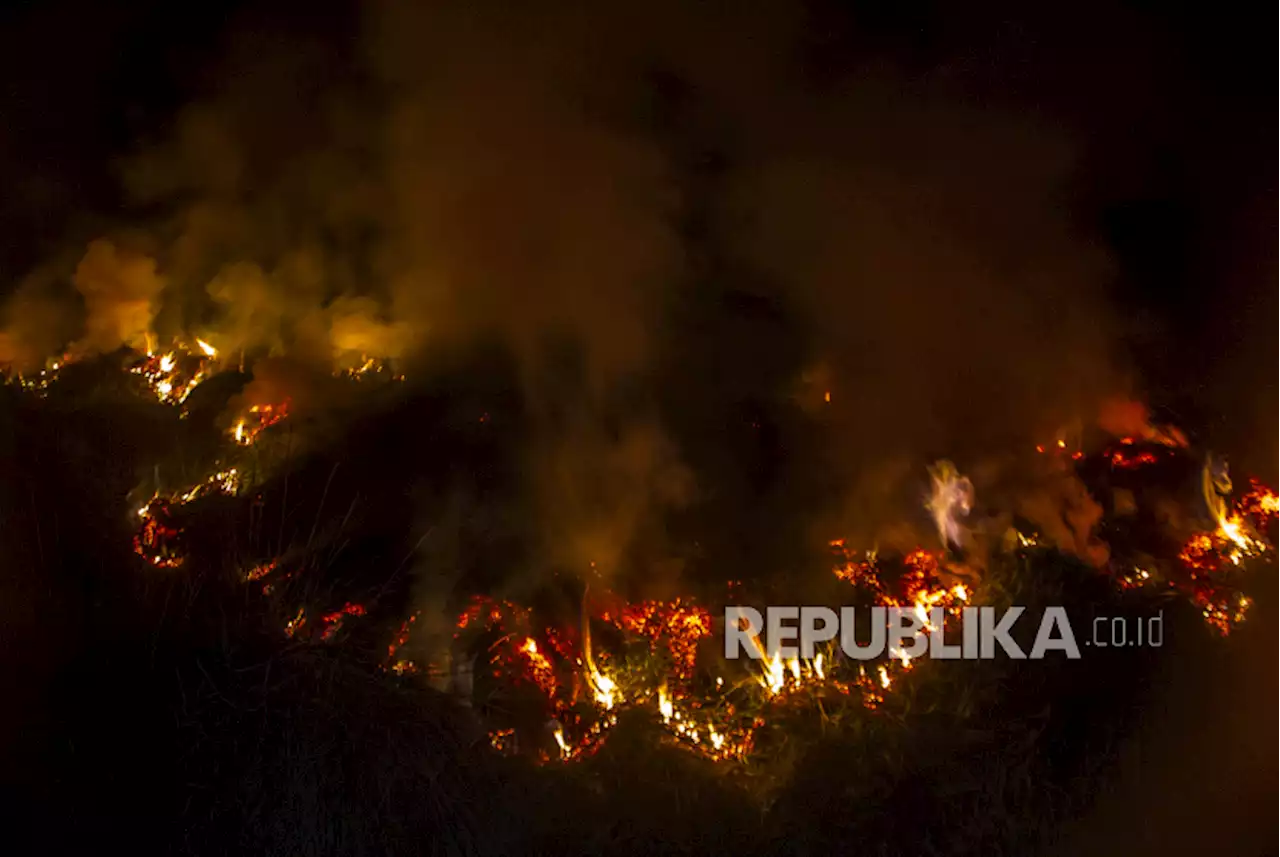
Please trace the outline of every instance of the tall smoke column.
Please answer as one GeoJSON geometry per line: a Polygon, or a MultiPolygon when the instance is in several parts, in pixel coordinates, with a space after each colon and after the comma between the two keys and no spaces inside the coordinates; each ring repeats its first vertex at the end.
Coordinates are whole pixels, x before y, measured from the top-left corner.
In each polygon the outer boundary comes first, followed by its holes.
{"type": "Polygon", "coordinates": [[[938,533],[945,548],[964,549],[967,534],[960,519],[967,516],[972,509],[974,490],[972,482],[966,477],[962,476],[950,461],[943,460],[928,469],[934,488],[926,506],[933,516],[938,533]]]}

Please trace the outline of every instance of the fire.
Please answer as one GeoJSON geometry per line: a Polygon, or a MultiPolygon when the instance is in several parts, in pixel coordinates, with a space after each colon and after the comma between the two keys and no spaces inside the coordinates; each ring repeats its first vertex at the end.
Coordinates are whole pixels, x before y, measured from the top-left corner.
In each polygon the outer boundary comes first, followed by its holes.
{"type": "Polygon", "coordinates": [[[618,698],[618,691],[617,684],[610,678],[599,671],[592,662],[588,661],[587,672],[596,701],[607,710],[612,710],[618,698]]]}
{"type": "Polygon", "coordinates": [[[712,621],[709,611],[702,607],[684,603],[679,598],[672,602],[650,601],[625,607],[617,616],[607,612],[601,617],[606,621],[610,621],[625,630],[648,639],[652,646],[664,646],[669,653],[677,676],[681,681],[687,681],[692,675],[695,668],[698,641],[712,634],[712,621]]]}
{"type": "Polygon", "coordinates": [[[278,566],[278,562],[274,560],[256,565],[252,567],[244,573],[244,580],[247,582],[254,582],[264,578],[273,572],[278,566]]]}
{"type": "Polygon", "coordinates": [[[174,345],[170,351],[158,355],[149,349],[145,358],[132,366],[130,371],[144,380],[161,403],[182,405],[192,392],[212,371],[211,361],[218,353],[201,339],[195,339],[198,353],[193,353],[179,345],[174,345]]]}
{"type": "Polygon", "coordinates": [[[536,641],[531,637],[525,639],[519,650],[527,661],[529,673],[533,681],[546,697],[550,698],[554,697],[557,691],[557,683],[554,670],[548,658],[539,651],[536,641]]]}
{"type": "Polygon", "coordinates": [[[403,381],[406,377],[402,374],[394,374],[389,363],[381,358],[362,355],[359,365],[340,368],[334,372],[335,377],[358,381],[374,378],[388,378],[395,381],[403,381]]]}
{"type": "Polygon", "coordinates": [[[172,523],[172,514],[175,509],[202,497],[212,494],[236,495],[240,487],[240,473],[235,467],[215,472],[190,488],[166,497],[156,495],[135,511],[142,524],[133,539],[134,551],[156,567],[173,568],[181,566],[185,560],[178,546],[181,534],[179,529],[172,523]]]}
{"type": "Polygon", "coordinates": [[[168,501],[158,498],[154,498],[138,510],[138,515],[144,522],[133,540],[134,552],[158,568],[178,568],[186,561],[178,545],[180,531],[171,523],[171,507],[168,501]]]}
{"type": "MultiPolygon", "coordinates": [[[[1244,620],[1251,602],[1246,596],[1227,585],[1227,574],[1246,559],[1261,556],[1269,550],[1269,546],[1260,533],[1275,517],[1280,508],[1275,492],[1255,481],[1251,483],[1251,490],[1241,497],[1234,509],[1228,507],[1225,495],[1215,490],[1206,465],[1205,501],[1217,524],[1214,530],[1194,534],[1181,549],[1179,557],[1189,579],[1172,581],[1172,586],[1190,595],[1208,624],[1224,636],[1236,625],[1244,620]]],[[[1221,471],[1215,484],[1229,490],[1229,481],[1221,471]]]]}
{"type": "Polygon", "coordinates": [[[1269,520],[1273,520],[1280,515],[1280,496],[1274,491],[1254,479],[1251,483],[1250,490],[1241,497],[1238,507],[1241,514],[1256,521],[1258,526],[1262,526],[1269,520]]]}
{"type": "MultiPolygon", "coordinates": [[[[1056,441],[1054,453],[1065,453],[1069,447],[1067,440],[1060,438],[1056,441]]],[[[1084,458],[1086,454],[1081,450],[1077,449],[1070,452],[1069,456],[1071,460],[1078,461],[1084,458]]],[[[1046,447],[1042,444],[1037,444],[1035,447],[1036,452],[1040,454],[1046,454],[1046,447]]]]}
{"type": "Polygon", "coordinates": [[[43,369],[34,375],[26,375],[22,373],[6,374],[6,383],[14,383],[26,392],[33,393],[39,396],[44,396],[49,388],[57,379],[61,369],[71,360],[67,354],[60,358],[48,361],[43,369]]]}
{"type": "Polygon", "coordinates": [[[618,699],[618,687],[614,680],[600,672],[596,665],[592,650],[590,627],[590,619],[584,612],[582,627],[582,647],[586,668],[586,676],[597,703],[607,710],[611,710],[618,699]]]}
{"type": "Polygon", "coordinates": [[[349,616],[363,616],[367,613],[365,607],[360,604],[348,602],[341,609],[322,616],[321,620],[324,627],[321,637],[324,641],[331,640],[340,631],[344,621],[349,616]]]}
{"type": "MultiPolygon", "coordinates": [[[[570,762],[596,750],[615,721],[618,710],[632,704],[654,705],[658,719],[674,741],[713,760],[744,759],[755,751],[758,731],[767,724],[770,712],[816,700],[836,706],[848,696],[870,710],[879,709],[904,683],[895,671],[914,671],[915,662],[905,650],[895,648],[881,664],[855,666],[822,650],[809,660],[765,652],[759,637],[747,638],[754,649],[752,681],[727,682],[720,675],[699,684],[696,643],[711,633],[710,613],[691,601],[679,599],[670,602],[650,601],[613,607],[596,617],[617,627],[628,645],[628,658],[604,669],[592,644],[590,622],[584,614],[580,647],[574,645],[571,634],[549,627],[540,636],[526,632],[506,635],[519,675],[542,691],[554,720],[558,758],[570,762]],[[588,692],[582,699],[569,691],[563,676],[572,672],[588,692]],[[651,658],[635,662],[633,643],[643,641],[651,658]]],[[[901,572],[887,574],[875,552],[860,553],[835,540],[833,574],[873,595],[877,604],[909,607],[928,630],[939,607],[953,616],[980,595],[965,583],[944,582],[943,554],[919,549],[900,559],[901,572]]],[[[1184,551],[1183,562],[1194,571],[1192,584],[1185,589],[1211,626],[1224,633],[1244,618],[1252,602],[1218,582],[1226,550],[1239,550],[1228,530],[1199,534],[1184,551]]],[[[490,627],[527,626],[534,619],[529,609],[489,598],[475,598],[459,618],[459,631],[480,624],[490,627]]],[[[1256,511],[1273,520],[1279,505],[1273,492],[1257,487],[1233,514],[1248,522],[1256,511]]],[[[1135,568],[1123,580],[1140,585],[1157,578],[1148,569],[1135,568]]],[[[502,731],[492,733],[494,746],[511,750],[515,741],[502,731]]]]}
{"type": "MultiPolygon", "coordinates": [[[[560,760],[577,760],[597,749],[626,706],[655,706],[669,739],[715,760],[744,759],[754,751],[759,733],[771,714],[815,700],[877,709],[914,680],[912,657],[896,648],[883,663],[856,667],[830,650],[816,652],[811,660],[766,653],[757,637],[750,640],[758,655],[751,672],[737,680],[698,674],[698,648],[716,628],[710,611],[689,598],[623,603],[592,617],[584,606],[581,626],[535,628],[533,610],[511,602],[476,595],[456,619],[455,640],[482,630],[499,630],[502,636],[491,646],[496,676],[507,675],[538,690],[555,725],[552,733],[560,760]],[[593,648],[590,622],[603,621],[619,631],[627,647],[622,658],[611,648],[593,648]]],[[[1232,510],[1220,494],[1207,495],[1216,526],[1189,539],[1178,557],[1189,581],[1180,581],[1165,567],[1135,568],[1115,575],[1119,586],[1139,586],[1163,579],[1192,599],[1209,625],[1225,635],[1246,616],[1252,601],[1225,582],[1233,567],[1270,549],[1263,535],[1280,514],[1280,501],[1275,492],[1255,482],[1232,510]]],[[[946,575],[947,553],[918,549],[898,559],[878,557],[874,551],[857,552],[834,540],[832,574],[871,595],[876,604],[909,608],[929,632],[936,609],[953,616],[982,593],[946,575]]],[[[181,566],[181,532],[171,519],[176,508],[212,493],[237,494],[242,478],[237,467],[223,467],[188,489],[165,498],[155,497],[136,512],[142,523],[133,545],[136,552],[155,567],[181,566]]],[[[948,461],[929,469],[933,488],[927,505],[945,547],[960,546],[967,537],[963,522],[973,505],[973,484],[948,461]]],[[[176,350],[148,358],[132,371],[146,378],[160,401],[183,402],[217,352],[202,340],[195,340],[202,356],[176,350]]],[[[365,605],[349,602],[311,622],[301,606],[283,628],[288,638],[334,640],[350,617],[366,616],[365,605]]],[[[229,434],[239,446],[251,446],[264,430],[289,416],[289,402],[252,405],[237,421],[229,434]]],[[[400,676],[419,672],[417,663],[400,656],[418,618],[416,613],[404,621],[388,646],[382,668],[400,676]]],[[[1132,469],[1157,461],[1164,451],[1143,450],[1128,438],[1104,454],[1112,467],[1132,469]]],[[[492,746],[505,753],[519,750],[516,730],[507,728],[490,733],[492,746]]],[[[262,581],[278,569],[276,560],[254,566],[243,574],[246,582],[262,581]]],[[[384,371],[368,360],[353,375],[384,371]]],[[[1034,538],[1017,533],[1022,546],[1035,545],[1034,538]]],[[[544,730],[538,743],[551,749],[544,730]]],[[[1068,450],[1067,441],[1059,439],[1057,450],[1068,450]]]]}
{"type": "Polygon", "coordinates": [[[231,432],[231,436],[237,444],[247,446],[253,444],[266,429],[281,422],[289,416],[290,402],[286,400],[280,403],[253,405],[236,423],[231,432]]]}
{"type": "MultiPolygon", "coordinates": [[[[1238,566],[1243,558],[1258,555],[1266,550],[1266,546],[1249,525],[1248,518],[1253,518],[1260,523],[1273,514],[1272,510],[1279,508],[1276,495],[1255,481],[1251,484],[1251,490],[1244,496],[1236,510],[1229,509],[1227,501],[1232,486],[1224,462],[1211,455],[1207,459],[1202,472],[1202,490],[1207,508],[1216,522],[1216,531],[1207,539],[1216,547],[1220,548],[1230,562],[1238,566]]],[[[1208,552],[1205,539],[1197,537],[1183,550],[1183,560],[1191,565],[1201,562],[1208,552]]]]}
{"type": "Polygon", "coordinates": [[[305,608],[300,607],[294,617],[286,625],[284,630],[287,637],[292,638],[300,632],[306,623],[306,619],[305,608]]]}
{"type": "Polygon", "coordinates": [[[1109,450],[1106,454],[1111,467],[1115,469],[1135,469],[1145,466],[1158,463],[1160,458],[1151,450],[1136,452],[1132,449],[1133,438],[1122,438],[1120,447],[1109,450]]]}
{"type": "Polygon", "coordinates": [[[659,687],[658,694],[658,706],[659,712],[665,723],[669,723],[674,715],[674,706],[667,690],[665,683],[659,687]]]}
{"type": "Polygon", "coordinates": [[[178,503],[187,503],[210,493],[221,493],[231,495],[238,493],[241,484],[240,473],[237,468],[233,467],[217,471],[176,498],[178,503]]]}
{"type": "Polygon", "coordinates": [[[403,622],[395,637],[388,647],[387,662],[392,663],[395,659],[400,649],[407,643],[418,614],[415,613],[403,622]]]}

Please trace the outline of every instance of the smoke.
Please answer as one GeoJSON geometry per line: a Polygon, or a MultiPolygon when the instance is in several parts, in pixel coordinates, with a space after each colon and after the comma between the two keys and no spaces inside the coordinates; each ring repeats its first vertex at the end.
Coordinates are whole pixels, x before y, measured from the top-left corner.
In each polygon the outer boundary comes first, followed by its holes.
{"type": "MultiPolygon", "coordinates": [[[[803,482],[804,497],[776,493],[768,502],[776,532],[795,533],[785,516],[807,516],[805,530],[877,530],[921,509],[921,490],[891,484],[945,454],[967,460],[1088,412],[1113,381],[1109,350],[1114,325],[1102,291],[1110,275],[1107,261],[1062,214],[1076,150],[1056,129],[993,103],[968,99],[963,78],[943,71],[910,78],[886,66],[818,79],[802,61],[805,21],[780,3],[741,9],[662,2],[534,12],[451,4],[372,4],[358,37],[333,43],[270,32],[238,36],[212,87],[180,112],[169,136],[151,140],[123,164],[125,187],[155,251],[142,257],[105,240],[91,243],[71,278],[84,303],[79,319],[52,296],[23,291],[9,302],[0,360],[61,348],[50,331],[72,329],[76,349],[88,353],[197,333],[220,349],[328,371],[367,356],[403,359],[498,340],[516,357],[531,410],[527,469],[541,506],[547,563],[613,574],[633,560],[637,543],[662,544],[665,513],[700,504],[726,527],[746,527],[753,491],[720,480],[745,455],[778,459],[772,482],[803,482]],[[743,295],[777,309],[769,342],[717,337],[697,325],[672,326],[672,307],[720,300],[730,306],[743,295]],[[570,340],[582,355],[573,408],[544,384],[549,340],[570,340]],[[648,383],[665,406],[613,408],[611,396],[648,383]],[[768,451],[734,438],[774,430],[768,451]],[[679,415],[669,402],[709,400],[679,415]]],[[[262,367],[251,397],[295,395],[305,373],[262,367]]],[[[770,538],[754,525],[740,539],[770,538]]]]}
{"type": "Polygon", "coordinates": [[[831,400],[826,410],[843,441],[839,455],[848,471],[862,471],[877,457],[898,452],[973,458],[997,449],[1033,444],[1037,435],[1092,409],[1115,381],[1108,350],[1117,327],[1102,290],[1109,278],[1105,257],[1075,234],[1060,209],[1072,165],[1071,146],[1048,130],[991,108],[966,107],[945,85],[860,81],[834,101],[840,106],[816,112],[813,125],[746,176],[738,188],[742,253],[781,282],[816,325],[816,348],[823,358],[831,400]]]}
{"type": "Polygon", "coordinates": [[[387,115],[386,171],[390,177],[390,224],[385,257],[394,312],[444,342],[466,340],[480,333],[497,335],[527,360],[534,358],[548,334],[568,333],[584,345],[596,384],[641,364],[647,357],[647,337],[663,289],[678,275],[679,249],[673,227],[679,196],[660,151],[650,141],[593,114],[587,101],[594,69],[571,66],[566,56],[590,55],[584,33],[557,30],[558,20],[532,20],[471,12],[418,14],[390,7],[377,54],[383,79],[404,96],[387,115]]]}
{"type": "Polygon", "coordinates": [[[20,372],[38,370],[51,355],[58,354],[76,333],[78,328],[75,317],[75,304],[68,296],[60,295],[49,283],[56,278],[56,271],[45,269],[30,276],[15,288],[0,311],[0,367],[9,367],[20,372]]]}
{"type": "Polygon", "coordinates": [[[72,279],[76,289],[83,298],[86,315],[83,336],[72,345],[72,354],[92,354],[109,352],[125,346],[145,350],[156,310],[156,303],[165,286],[154,259],[119,247],[107,240],[98,240],[91,243],[75,271],[72,279]]]}
{"type": "Polygon", "coordinates": [[[594,577],[612,582],[626,569],[629,551],[648,548],[644,561],[659,562],[664,558],[661,547],[650,542],[661,538],[661,512],[687,504],[693,489],[691,473],[684,467],[660,428],[651,424],[628,425],[620,436],[610,437],[591,421],[578,420],[561,442],[552,446],[538,462],[533,475],[538,494],[546,556],[552,564],[568,569],[591,570],[594,577]]]}

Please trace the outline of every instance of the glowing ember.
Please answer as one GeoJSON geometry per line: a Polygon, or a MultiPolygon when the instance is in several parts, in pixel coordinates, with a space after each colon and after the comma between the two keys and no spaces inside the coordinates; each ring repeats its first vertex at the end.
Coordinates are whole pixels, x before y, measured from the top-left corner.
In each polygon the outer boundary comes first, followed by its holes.
{"type": "Polygon", "coordinates": [[[618,698],[618,687],[613,680],[599,671],[592,663],[588,663],[588,669],[587,674],[597,703],[608,710],[613,708],[618,698]]]}
{"type": "Polygon", "coordinates": [[[490,743],[494,750],[504,754],[510,754],[515,752],[517,746],[515,729],[511,728],[496,730],[490,733],[490,743]]]}
{"type": "Polygon", "coordinates": [[[57,380],[60,370],[69,362],[70,358],[64,355],[62,358],[49,361],[44,368],[34,375],[29,375],[18,373],[10,375],[6,373],[6,383],[15,383],[24,391],[41,396],[45,395],[50,385],[57,380]]]}
{"type": "MultiPolygon", "coordinates": [[[[591,625],[584,614],[579,644],[570,629],[549,628],[534,632],[532,611],[510,602],[476,596],[457,619],[457,634],[499,629],[503,635],[495,647],[501,654],[495,675],[505,674],[536,687],[546,702],[556,749],[550,757],[568,761],[584,758],[600,746],[623,706],[651,705],[672,740],[713,760],[743,759],[755,751],[757,732],[768,723],[769,713],[813,701],[838,705],[844,697],[859,700],[862,707],[875,711],[904,684],[894,671],[913,671],[916,663],[902,648],[890,650],[887,660],[875,665],[854,664],[822,650],[810,661],[763,652],[759,638],[748,638],[758,657],[751,660],[753,681],[698,683],[697,643],[714,632],[710,612],[686,600],[617,603],[597,617],[620,631],[628,656],[616,659],[592,647],[591,625]],[[635,642],[643,642],[649,657],[637,656],[635,642]]],[[[1221,573],[1234,567],[1233,554],[1242,554],[1241,539],[1256,553],[1269,548],[1256,533],[1260,516],[1273,523],[1279,507],[1273,493],[1258,485],[1215,530],[1195,536],[1180,557],[1191,581],[1177,585],[1198,606],[1210,626],[1224,633],[1244,619],[1251,601],[1225,584],[1221,573]]],[[[856,552],[835,540],[833,574],[870,594],[877,605],[909,607],[928,632],[938,608],[953,616],[976,597],[970,585],[945,581],[944,553],[916,550],[897,560],[880,560],[874,552],[856,552]]],[[[1154,584],[1168,575],[1131,565],[1125,572],[1114,572],[1117,585],[1126,588],[1154,584]]],[[[490,735],[495,747],[507,753],[517,750],[513,730],[501,730],[490,735]]],[[[1022,546],[1035,545],[1034,537],[1018,534],[1022,546]]],[[[934,504],[932,508],[960,509],[963,505],[934,504]]]]}
{"type": "Polygon", "coordinates": [[[341,368],[333,373],[337,377],[357,381],[376,379],[383,379],[397,381],[404,381],[404,374],[394,374],[388,362],[380,358],[366,356],[361,357],[361,362],[357,365],[341,368]]]}
{"type": "Polygon", "coordinates": [[[187,503],[211,493],[219,493],[233,495],[238,492],[240,485],[240,475],[237,468],[229,468],[212,473],[206,480],[194,486],[175,498],[177,503],[187,503]]]}
{"type": "Polygon", "coordinates": [[[157,355],[149,351],[146,357],[134,365],[130,371],[144,379],[158,400],[167,404],[183,404],[191,393],[212,371],[211,361],[218,353],[204,341],[196,339],[199,353],[194,354],[179,346],[163,354],[157,355]]]}
{"type": "Polygon", "coordinates": [[[554,669],[546,656],[539,651],[536,641],[532,638],[526,638],[519,650],[527,663],[528,673],[532,681],[547,698],[552,698],[556,695],[557,685],[554,669]]]}
{"type": "Polygon", "coordinates": [[[178,546],[180,532],[171,522],[171,510],[169,502],[155,498],[137,511],[144,522],[133,540],[134,552],[158,568],[177,568],[186,561],[178,546]]]}
{"type": "MultiPolygon", "coordinates": [[[[490,732],[494,749],[571,761],[599,749],[622,708],[654,705],[669,740],[715,760],[742,759],[754,752],[758,732],[773,714],[806,704],[837,705],[876,709],[912,682],[913,659],[902,649],[890,650],[888,660],[863,666],[821,650],[810,660],[765,653],[758,638],[750,639],[758,655],[749,672],[728,679],[698,673],[698,644],[715,632],[711,611],[687,599],[626,603],[613,595],[612,607],[591,618],[585,608],[580,626],[535,628],[533,610],[511,602],[475,595],[457,617],[454,636],[463,646],[492,631],[497,640],[485,639],[494,676],[512,679],[524,694],[534,688],[545,703],[542,714],[552,719],[531,747],[520,748],[515,728],[490,732]],[[591,621],[612,625],[604,647],[592,648],[591,621]],[[611,647],[620,638],[625,650],[611,647]]],[[[1231,510],[1223,498],[1213,510],[1216,527],[1191,538],[1180,552],[1181,565],[1112,568],[1117,587],[1134,588],[1165,581],[1195,603],[1209,625],[1224,635],[1244,619],[1252,602],[1228,583],[1237,564],[1271,549],[1264,536],[1280,514],[1280,501],[1272,490],[1255,483],[1231,510]]],[[[899,558],[854,551],[842,541],[833,541],[833,575],[869,594],[876,605],[908,607],[928,632],[939,609],[952,616],[987,590],[956,583],[946,552],[918,549],[899,558]]],[[[155,498],[136,512],[143,523],[134,543],[135,551],[153,565],[171,568],[181,564],[180,532],[170,519],[174,508],[211,493],[236,494],[240,485],[240,472],[234,467],[217,471],[188,490],[165,499],[155,498]]],[[[973,485],[946,461],[930,470],[933,486],[928,506],[945,547],[959,547],[968,536],[962,521],[973,505],[973,485]]],[[[213,349],[197,339],[203,358],[177,353],[148,357],[148,379],[161,401],[182,401],[184,364],[217,356],[213,349]]],[[[289,414],[287,402],[249,407],[231,431],[236,442],[246,446],[289,414]]],[[[419,672],[417,664],[400,656],[418,617],[405,619],[389,646],[382,668],[401,676],[419,672]]],[[[1123,441],[1104,458],[1113,468],[1136,469],[1167,453],[1123,441]]],[[[311,623],[322,640],[334,640],[349,617],[365,615],[365,606],[351,602],[311,623]]],[[[301,607],[285,627],[286,636],[299,639],[309,629],[307,611],[301,607]]],[[[274,560],[247,570],[246,581],[263,581],[278,568],[274,560]]],[[[368,360],[355,376],[384,370],[368,360]]],[[[1023,547],[1036,545],[1034,537],[1016,533],[1023,547]]],[[[740,582],[728,586],[738,601],[740,582]]],[[[1057,451],[1068,451],[1066,440],[1058,440],[1057,451]]]]}
{"type": "Polygon", "coordinates": [[[396,657],[398,652],[407,642],[412,631],[412,627],[416,622],[418,615],[415,613],[402,623],[394,639],[388,646],[387,663],[392,664],[391,669],[395,670],[396,657]]]}
{"type": "Polygon", "coordinates": [[[349,602],[340,609],[323,616],[321,620],[324,627],[321,638],[326,641],[331,640],[340,631],[346,616],[364,616],[366,611],[363,605],[349,602]]]}
{"type": "Polygon", "coordinates": [[[274,560],[269,562],[256,565],[244,573],[244,580],[247,582],[254,582],[263,579],[278,567],[278,562],[274,560]]]}
{"type": "Polygon", "coordinates": [[[662,646],[669,652],[677,678],[683,682],[691,679],[695,667],[698,641],[712,634],[712,621],[709,611],[702,607],[683,603],[679,598],[672,602],[649,601],[636,605],[628,605],[616,616],[606,612],[602,617],[605,621],[610,621],[629,632],[649,639],[653,646],[662,646]]]}
{"type": "Polygon", "coordinates": [[[278,404],[265,404],[252,406],[236,423],[231,432],[232,437],[237,444],[248,446],[254,443],[264,430],[288,418],[290,402],[287,400],[278,404]]]}
{"type": "Polygon", "coordinates": [[[1138,452],[1134,452],[1130,445],[1133,441],[1130,439],[1124,439],[1130,443],[1122,442],[1123,446],[1108,451],[1106,455],[1111,467],[1117,469],[1136,469],[1144,466],[1158,463],[1159,459],[1155,453],[1149,450],[1138,452]]]}
{"type": "Polygon", "coordinates": [[[292,638],[300,632],[306,623],[305,608],[300,607],[294,617],[287,623],[284,630],[287,637],[292,638]]]}

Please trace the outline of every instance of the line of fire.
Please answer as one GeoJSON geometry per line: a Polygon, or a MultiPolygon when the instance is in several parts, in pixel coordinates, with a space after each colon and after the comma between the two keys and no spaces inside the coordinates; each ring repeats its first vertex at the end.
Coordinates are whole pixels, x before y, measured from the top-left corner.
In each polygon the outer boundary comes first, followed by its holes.
{"type": "MultiPolygon", "coordinates": [[[[255,557],[236,572],[246,585],[272,600],[281,618],[280,635],[303,645],[340,646],[353,626],[383,618],[375,632],[387,635],[380,668],[404,681],[421,681],[449,694],[483,723],[495,752],[529,756],[540,763],[571,763],[597,752],[624,710],[647,710],[659,719],[670,742],[718,762],[742,764],[767,751],[771,722],[798,708],[816,708],[836,723],[845,708],[877,709],[914,678],[912,658],[891,650],[879,664],[847,660],[834,644],[809,659],[762,656],[751,661],[727,662],[720,656],[724,605],[761,595],[728,576],[719,594],[633,601],[584,575],[573,616],[477,592],[458,605],[449,639],[425,647],[412,645],[420,612],[390,621],[376,598],[347,600],[333,587],[298,586],[298,579],[320,574],[315,550],[288,544],[276,555],[255,557]],[[288,601],[292,593],[332,589],[326,600],[288,601]]],[[[1106,438],[1089,452],[1058,437],[1027,451],[1028,464],[1076,475],[1100,494],[1106,513],[1089,536],[1107,533],[1114,549],[1095,573],[1116,589],[1187,600],[1216,634],[1225,636],[1248,618],[1251,560],[1273,561],[1279,504],[1275,490],[1252,478],[1236,493],[1220,457],[1193,449],[1179,429],[1146,424],[1141,435],[1106,438]],[[1189,503],[1209,525],[1188,535],[1174,551],[1153,541],[1139,503],[1144,486],[1195,471],[1200,491],[1189,503]]],[[[1001,533],[983,533],[987,557],[976,563],[968,520],[976,501],[974,485],[947,460],[927,468],[929,492],[922,502],[942,546],[892,555],[830,539],[830,573],[845,603],[912,608],[925,624],[936,606],[956,616],[963,607],[1000,602],[984,572],[994,563],[1028,564],[1036,554],[1061,550],[1026,520],[1016,520],[1001,533]]],[[[224,426],[214,469],[187,484],[154,490],[135,507],[134,553],[158,573],[181,573],[188,557],[187,529],[198,529],[209,498],[241,502],[260,515],[266,489],[288,454],[290,400],[246,404],[224,426]]],[[[215,384],[220,372],[240,373],[209,342],[196,338],[191,344],[122,357],[119,370],[139,380],[138,392],[185,417],[184,409],[202,383],[215,384]]],[[[365,357],[334,376],[363,397],[396,395],[406,379],[381,361],[365,357]]],[[[59,375],[74,368],[66,356],[36,375],[12,375],[11,387],[38,398],[57,394],[59,375]]],[[[486,432],[489,414],[478,415],[472,430],[486,432]]]]}

